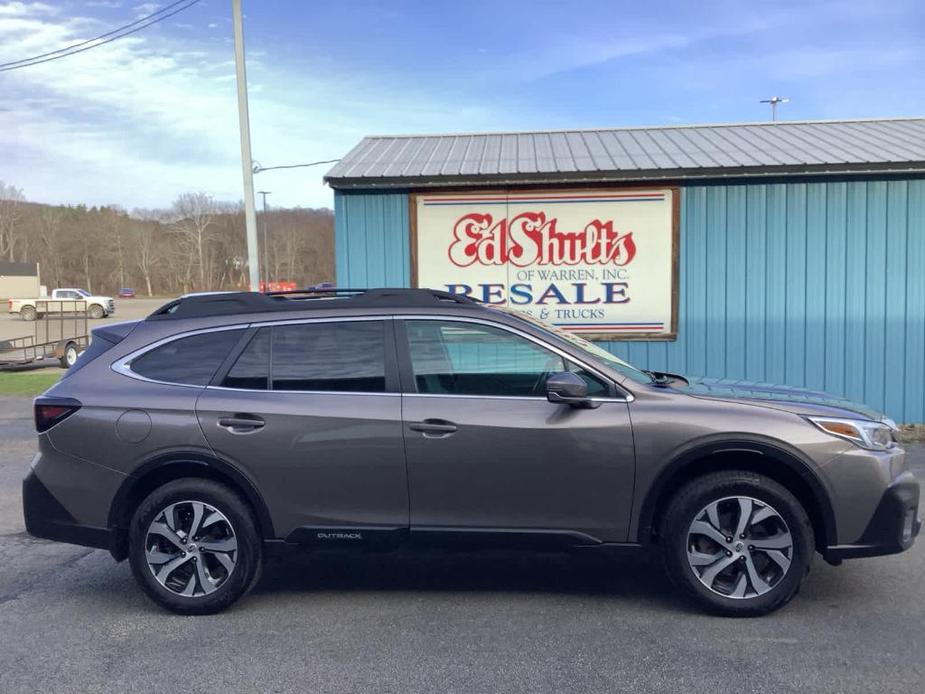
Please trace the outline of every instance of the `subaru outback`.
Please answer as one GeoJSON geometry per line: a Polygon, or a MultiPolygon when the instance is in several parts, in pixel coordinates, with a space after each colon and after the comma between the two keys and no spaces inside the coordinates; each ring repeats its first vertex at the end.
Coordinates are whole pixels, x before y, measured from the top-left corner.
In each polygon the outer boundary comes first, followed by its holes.
{"type": "Polygon", "coordinates": [[[194,295],[173,301],[143,320],[96,327],[89,348],[61,380],[33,403],[39,448],[22,488],[27,529],[33,536],[107,549],[116,560],[128,559],[136,581],[157,604],[181,614],[210,614],[231,605],[256,583],[267,555],[291,547],[335,547],[383,550],[406,544],[525,546],[536,549],[629,552],[655,546],[677,588],[713,612],[734,616],[763,615],[793,598],[818,551],[827,562],[906,551],[919,533],[919,484],[908,470],[893,422],[864,406],[806,390],[692,379],[637,369],[596,345],[513,311],[492,308],[452,294],[418,288],[194,295]]]}

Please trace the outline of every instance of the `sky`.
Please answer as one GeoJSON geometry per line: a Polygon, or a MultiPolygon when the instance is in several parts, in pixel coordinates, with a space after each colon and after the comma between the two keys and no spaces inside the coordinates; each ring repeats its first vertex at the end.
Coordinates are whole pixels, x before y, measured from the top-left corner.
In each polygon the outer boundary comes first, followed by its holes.
{"type": "MultiPolygon", "coordinates": [[[[925,3],[920,0],[776,1],[772,3],[587,0],[402,1],[243,0],[253,156],[264,167],[340,158],[368,134],[433,133],[768,121],[769,107],[758,102],[775,95],[791,98],[778,109],[781,120],[925,116],[925,3]]],[[[0,74],[0,181],[20,187],[28,200],[57,204],[120,205],[126,209],[167,207],[180,192],[201,191],[227,202],[243,199],[230,0],[202,0],[193,7],[137,34],[68,58],[0,74]]],[[[109,31],[169,4],[131,0],[0,0],[0,63],[45,53],[109,31]]],[[[322,182],[327,166],[258,173],[255,188],[270,191],[270,206],[331,207],[334,195],[322,182]]]]}

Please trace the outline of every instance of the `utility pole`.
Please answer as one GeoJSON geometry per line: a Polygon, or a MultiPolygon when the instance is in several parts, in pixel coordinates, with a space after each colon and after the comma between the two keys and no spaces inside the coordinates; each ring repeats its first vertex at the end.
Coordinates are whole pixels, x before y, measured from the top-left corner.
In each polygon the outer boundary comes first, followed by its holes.
{"type": "Polygon", "coordinates": [[[262,196],[263,218],[263,235],[264,275],[265,291],[269,291],[270,276],[269,271],[269,256],[268,233],[267,202],[266,196],[272,193],[269,191],[257,191],[262,196]]]}
{"type": "Polygon", "coordinates": [[[774,96],[769,99],[765,100],[761,100],[760,103],[765,103],[770,104],[772,113],[772,121],[776,121],[776,109],[779,104],[784,103],[788,103],[791,99],[784,97],[774,96]]]}
{"type": "Polygon", "coordinates": [[[259,258],[253,178],[253,164],[251,151],[247,89],[241,0],[232,0],[236,75],[243,181],[244,187],[245,218],[250,291],[259,291],[259,258]]]}

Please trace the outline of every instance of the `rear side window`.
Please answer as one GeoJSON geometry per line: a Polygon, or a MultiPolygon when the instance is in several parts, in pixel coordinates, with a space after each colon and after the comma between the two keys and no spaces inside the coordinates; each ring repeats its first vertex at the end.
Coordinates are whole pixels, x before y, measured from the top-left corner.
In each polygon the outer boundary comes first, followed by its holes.
{"type": "Polygon", "coordinates": [[[232,388],[255,390],[268,390],[269,384],[270,339],[271,328],[263,328],[256,333],[226,375],[222,382],[222,386],[232,388]]]}
{"type": "Polygon", "coordinates": [[[153,380],[171,383],[206,386],[216,371],[241,337],[243,329],[236,329],[204,333],[174,340],[149,351],[132,361],[130,368],[134,373],[153,380]]]}
{"type": "Polygon", "coordinates": [[[273,326],[271,338],[271,386],[273,390],[306,391],[385,392],[385,321],[344,321],[273,326]]]}

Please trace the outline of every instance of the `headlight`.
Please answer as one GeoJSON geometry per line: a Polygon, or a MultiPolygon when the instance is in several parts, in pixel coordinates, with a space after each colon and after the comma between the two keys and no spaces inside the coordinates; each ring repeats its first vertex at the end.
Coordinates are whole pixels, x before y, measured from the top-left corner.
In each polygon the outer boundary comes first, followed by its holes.
{"type": "Polygon", "coordinates": [[[880,451],[891,449],[896,445],[895,426],[891,427],[889,423],[859,420],[809,417],[809,421],[828,434],[846,439],[864,449],[880,451]]]}

